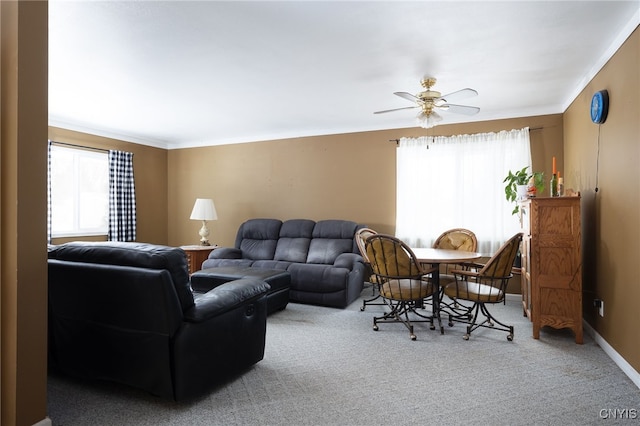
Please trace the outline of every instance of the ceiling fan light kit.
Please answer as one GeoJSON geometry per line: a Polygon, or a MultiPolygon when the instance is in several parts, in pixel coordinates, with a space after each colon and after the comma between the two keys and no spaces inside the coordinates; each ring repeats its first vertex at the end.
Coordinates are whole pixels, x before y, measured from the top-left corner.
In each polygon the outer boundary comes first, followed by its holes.
{"type": "Polygon", "coordinates": [[[425,128],[430,128],[434,126],[444,119],[434,111],[436,109],[456,113],[468,115],[473,115],[479,112],[480,108],[472,106],[450,104],[449,101],[474,96],[478,94],[474,89],[466,88],[442,96],[441,92],[431,89],[437,81],[435,77],[424,76],[420,82],[425,90],[415,95],[405,92],[394,92],[395,95],[403,98],[415,103],[415,106],[392,109],[374,112],[374,114],[378,114],[407,109],[420,108],[421,110],[417,117],[418,125],[425,128]]]}
{"type": "Polygon", "coordinates": [[[423,111],[418,114],[416,118],[419,126],[426,129],[431,128],[438,124],[443,119],[440,115],[433,111],[426,113],[423,111]]]}

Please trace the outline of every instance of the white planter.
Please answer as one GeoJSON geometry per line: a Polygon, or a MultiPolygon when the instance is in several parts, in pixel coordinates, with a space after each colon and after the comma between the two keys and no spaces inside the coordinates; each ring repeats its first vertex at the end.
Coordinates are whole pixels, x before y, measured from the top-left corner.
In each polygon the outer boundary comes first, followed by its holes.
{"type": "Polygon", "coordinates": [[[517,200],[522,200],[527,198],[528,186],[529,185],[516,185],[517,200]]]}

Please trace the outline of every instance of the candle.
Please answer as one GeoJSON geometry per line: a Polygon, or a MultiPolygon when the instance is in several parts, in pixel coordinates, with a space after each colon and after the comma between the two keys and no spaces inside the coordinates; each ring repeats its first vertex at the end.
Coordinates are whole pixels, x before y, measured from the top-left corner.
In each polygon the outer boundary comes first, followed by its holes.
{"type": "Polygon", "coordinates": [[[552,157],[552,174],[556,174],[557,170],[556,169],[556,157],[554,157],[556,156],[552,157]]]}

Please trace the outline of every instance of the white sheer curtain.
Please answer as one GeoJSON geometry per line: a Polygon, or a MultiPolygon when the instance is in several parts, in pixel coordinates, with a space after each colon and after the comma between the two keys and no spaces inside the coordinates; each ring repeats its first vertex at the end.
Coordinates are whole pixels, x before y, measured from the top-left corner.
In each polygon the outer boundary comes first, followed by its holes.
{"type": "Polygon", "coordinates": [[[517,215],[512,215],[513,206],[506,201],[503,180],[510,170],[518,170],[531,165],[531,154],[528,127],[520,130],[502,131],[498,133],[490,133],[439,137],[401,138],[397,150],[396,236],[413,247],[430,247],[438,236],[445,230],[461,227],[472,230],[478,238],[478,250],[487,256],[491,255],[509,238],[519,231],[519,221],[517,215]]]}

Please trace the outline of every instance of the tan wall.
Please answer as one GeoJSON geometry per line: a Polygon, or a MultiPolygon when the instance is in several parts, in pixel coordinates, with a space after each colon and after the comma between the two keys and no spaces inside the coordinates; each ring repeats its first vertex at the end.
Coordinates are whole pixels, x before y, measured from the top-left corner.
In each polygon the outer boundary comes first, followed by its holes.
{"type": "MultiPolygon", "coordinates": [[[[393,233],[395,228],[395,192],[396,144],[389,141],[401,137],[441,134],[445,135],[506,130],[528,126],[533,129],[531,133],[535,169],[551,171],[551,156],[557,156],[558,164],[562,164],[562,115],[556,115],[445,126],[429,130],[418,128],[378,131],[177,150],[170,151],[168,163],[169,243],[173,245],[194,244],[198,241],[199,222],[190,221],[189,217],[195,198],[214,198],[219,220],[209,223],[212,234],[210,240],[220,245],[232,245],[239,225],[247,219],[257,217],[327,219],[332,218],[347,219],[366,224],[380,232],[393,233]]],[[[495,182],[496,190],[502,191],[502,182],[495,182]]]]}
{"type": "MultiPolygon", "coordinates": [[[[200,222],[190,221],[189,217],[195,198],[214,198],[219,219],[208,224],[211,231],[210,242],[225,246],[233,245],[238,226],[248,218],[267,217],[283,219],[306,218],[315,220],[335,218],[351,220],[366,224],[380,232],[393,234],[395,230],[396,174],[396,144],[390,141],[402,137],[413,137],[427,135],[445,135],[490,132],[529,127],[532,144],[533,168],[551,176],[551,157],[556,155],[558,166],[562,171],[563,157],[562,141],[563,137],[562,115],[554,115],[444,126],[428,130],[418,128],[390,130],[282,140],[201,148],[175,150],[169,151],[169,244],[174,245],[197,244],[200,222]]],[[[509,293],[520,293],[520,279],[516,276],[508,286],[509,293]]],[[[502,182],[494,182],[495,190],[503,192],[502,182]]]]}
{"type": "Polygon", "coordinates": [[[640,296],[640,282],[637,265],[640,256],[640,29],[636,29],[629,39],[575,100],[565,113],[564,123],[567,183],[582,190],[584,254],[583,269],[584,282],[583,311],[586,319],[606,341],[636,369],[640,372],[640,347],[637,343],[637,329],[640,324],[640,311],[636,306],[640,296]],[[609,90],[610,107],[607,121],[599,126],[590,121],[590,104],[593,93],[603,89],[609,90]],[[592,304],[595,297],[605,302],[604,317],[600,317],[592,304]]]}
{"type": "Polygon", "coordinates": [[[0,59],[0,140],[0,272],[1,276],[0,307],[0,378],[0,424],[5,425],[32,425],[46,418],[47,410],[47,284],[46,241],[46,156],[47,112],[47,2],[9,2],[1,1],[0,6],[0,25],[2,45],[0,59]]]}
{"type": "MultiPolygon", "coordinates": [[[[394,231],[395,150],[388,139],[427,134],[419,128],[207,148],[167,151],[99,138],[94,141],[101,146],[134,151],[134,161],[142,161],[136,182],[139,188],[139,240],[161,243],[184,244],[196,242],[199,225],[187,220],[194,199],[199,195],[215,198],[221,218],[212,225],[214,242],[231,244],[239,223],[250,217],[343,217],[367,223],[385,233],[394,231]]],[[[583,214],[585,241],[585,316],[594,327],[636,370],[640,370],[640,350],[635,342],[640,313],[634,305],[640,291],[635,265],[640,253],[639,127],[640,107],[640,35],[637,31],[562,116],[537,117],[435,128],[438,134],[472,133],[524,127],[544,127],[532,132],[534,168],[549,173],[549,157],[556,155],[560,169],[566,168],[566,184],[582,190],[585,208],[583,214]],[[599,128],[588,121],[590,94],[603,88],[609,89],[612,101],[609,119],[600,129],[599,192],[594,194],[599,128]],[[605,300],[605,318],[596,317],[588,304],[593,295],[605,300]],[[564,131],[566,159],[561,149],[564,131]]],[[[41,143],[46,134],[46,63],[46,1],[36,2],[0,2],[2,53],[0,61],[1,168],[0,221],[2,290],[0,294],[1,382],[1,424],[31,425],[45,417],[46,407],[46,251],[36,243],[46,239],[46,222],[36,220],[45,216],[46,145],[41,143]],[[18,8],[22,25],[18,25],[18,8]]],[[[76,138],[65,131],[49,129],[49,139],[76,138]]]]}
{"type": "MultiPolygon", "coordinates": [[[[165,149],[151,147],[122,141],[49,126],[48,139],[55,141],[102,149],[116,149],[133,153],[134,173],[136,192],[137,230],[137,241],[161,244],[168,244],[167,225],[167,153],[165,149]]],[[[53,243],[60,243],[72,240],[88,240],[105,239],[105,237],[54,238],[53,243]]]]}

